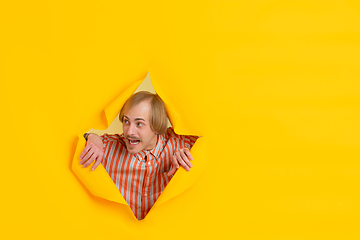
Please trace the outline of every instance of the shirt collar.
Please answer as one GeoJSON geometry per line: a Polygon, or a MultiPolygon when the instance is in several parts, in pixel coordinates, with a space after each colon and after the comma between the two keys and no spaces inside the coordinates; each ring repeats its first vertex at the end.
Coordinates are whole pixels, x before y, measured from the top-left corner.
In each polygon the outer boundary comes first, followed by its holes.
{"type": "Polygon", "coordinates": [[[164,148],[164,141],[165,143],[164,138],[166,137],[162,134],[159,134],[158,136],[158,140],[156,145],[155,148],[150,151],[151,154],[157,159],[159,158],[160,154],[161,153],[163,148],[164,148]]]}

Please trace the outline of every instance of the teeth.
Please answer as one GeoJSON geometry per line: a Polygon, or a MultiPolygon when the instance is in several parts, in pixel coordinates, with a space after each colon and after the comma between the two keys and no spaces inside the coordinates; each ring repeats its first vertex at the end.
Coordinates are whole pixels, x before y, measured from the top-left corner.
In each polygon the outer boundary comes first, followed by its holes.
{"type": "Polygon", "coordinates": [[[139,140],[129,140],[131,144],[135,144],[139,143],[139,140]]]}

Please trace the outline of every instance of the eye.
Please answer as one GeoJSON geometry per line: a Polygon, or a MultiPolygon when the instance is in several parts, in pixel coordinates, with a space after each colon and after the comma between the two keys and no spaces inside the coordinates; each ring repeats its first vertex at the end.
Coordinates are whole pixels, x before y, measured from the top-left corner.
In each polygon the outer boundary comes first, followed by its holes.
{"type": "Polygon", "coordinates": [[[137,123],[137,126],[141,127],[142,125],[143,127],[143,123],[139,123],[141,122],[137,123]]]}
{"type": "Polygon", "coordinates": [[[129,121],[125,119],[124,122],[126,124],[130,123],[129,122],[129,121]]]}

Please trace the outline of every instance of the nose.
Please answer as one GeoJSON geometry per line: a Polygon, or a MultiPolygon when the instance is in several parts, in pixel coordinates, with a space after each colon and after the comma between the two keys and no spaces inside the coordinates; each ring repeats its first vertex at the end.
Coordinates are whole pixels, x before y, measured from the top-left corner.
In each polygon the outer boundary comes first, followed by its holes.
{"type": "Polygon", "coordinates": [[[135,127],[134,129],[135,126],[131,124],[130,124],[127,129],[127,135],[130,136],[135,135],[135,127]]]}

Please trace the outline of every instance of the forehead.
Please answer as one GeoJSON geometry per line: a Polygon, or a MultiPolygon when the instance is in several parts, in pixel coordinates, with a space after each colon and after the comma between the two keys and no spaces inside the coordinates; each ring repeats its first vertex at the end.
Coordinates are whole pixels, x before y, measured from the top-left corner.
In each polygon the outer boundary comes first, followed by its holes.
{"type": "Polygon", "coordinates": [[[134,105],[124,111],[124,116],[125,116],[131,119],[131,120],[137,118],[142,118],[146,120],[147,122],[150,118],[151,109],[151,105],[150,101],[146,100],[148,101],[143,101],[134,105]]]}

